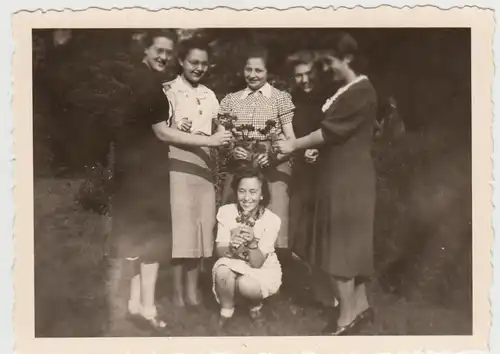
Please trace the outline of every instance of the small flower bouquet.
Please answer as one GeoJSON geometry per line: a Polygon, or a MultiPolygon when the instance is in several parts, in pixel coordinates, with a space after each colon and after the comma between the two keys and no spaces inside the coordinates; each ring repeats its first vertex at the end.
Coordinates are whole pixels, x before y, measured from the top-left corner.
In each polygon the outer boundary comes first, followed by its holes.
{"type": "MultiPolygon", "coordinates": [[[[249,250],[248,246],[251,241],[247,241],[236,248],[230,245],[225,257],[236,259],[241,259],[245,261],[249,261],[249,250]]],[[[259,207],[256,213],[247,216],[243,215],[240,210],[236,218],[236,222],[240,225],[244,225],[253,228],[257,220],[261,217],[264,212],[264,208],[259,207]]],[[[231,236],[239,235],[239,227],[231,230],[231,236]]]]}
{"type": "Polygon", "coordinates": [[[231,145],[229,150],[231,154],[236,147],[242,147],[249,153],[246,161],[251,162],[256,165],[257,163],[257,155],[268,153],[271,161],[275,160],[277,154],[271,146],[271,149],[267,149],[266,145],[250,137],[250,134],[256,131],[265,136],[269,136],[272,144],[279,138],[275,131],[276,125],[276,121],[271,119],[267,121],[264,128],[256,129],[252,124],[244,124],[236,126],[237,117],[230,114],[221,114],[218,118],[221,125],[227,130],[232,131],[235,140],[231,145]]]}

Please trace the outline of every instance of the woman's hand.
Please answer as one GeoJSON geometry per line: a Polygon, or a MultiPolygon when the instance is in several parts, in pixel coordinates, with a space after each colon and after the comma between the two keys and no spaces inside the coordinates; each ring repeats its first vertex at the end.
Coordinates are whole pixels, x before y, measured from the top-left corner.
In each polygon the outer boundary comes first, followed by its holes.
{"type": "Polygon", "coordinates": [[[231,132],[225,131],[219,131],[221,132],[217,132],[209,137],[209,146],[216,147],[227,145],[230,143],[233,138],[231,132]]]}
{"type": "Polygon", "coordinates": [[[231,247],[232,247],[237,249],[238,248],[245,243],[246,243],[245,239],[240,235],[236,235],[231,239],[230,243],[231,247]]]}
{"type": "Polygon", "coordinates": [[[287,155],[288,155],[292,153],[296,150],[295,143],[295,139],[291,139],[287,140],[279,140],[275,142],[274,141],[273,147],[281,153],[287,155]]]}
{"type": "Polygon", "coordinates": [[[261,167],[266,167],[270,166],[270,163],[268,154],[262,153],[257,156],[257,161],[261,167]]]}
{"type": "Polygon", "coordinates": [[[315,163],[319,155],[319,151],[316,149],[307,149],[304,154],[305,162],[308,163],[312,164],[315,163]]]}
{"type": "Polygon", "coordinates": [[[254,238],[254,232],[252,227],[245,225],[243,225],[240,229],[240,237],[242,237],[243,238],[245,242],[251,242],[254,238]]]}
{"type": "Polygon", "coordinates": [[[248,158],[249,154],[247,150],[246,151],[243,147],[237,146],[233,151],[233,157],[236,159],[240,160],[244,160],[248,158]]]}
{"type": "Polygon", "coordinates": [[[190,132],[192,126],[192,122],[187,118],[182,118],[179,125],[180,130],[184,132],[190,132]]]}

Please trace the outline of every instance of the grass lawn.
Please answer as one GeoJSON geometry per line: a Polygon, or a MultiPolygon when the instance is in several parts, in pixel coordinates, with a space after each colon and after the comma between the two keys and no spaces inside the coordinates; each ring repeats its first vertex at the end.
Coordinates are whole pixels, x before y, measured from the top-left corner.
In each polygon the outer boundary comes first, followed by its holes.
{"type": "MultiPolygon", "coordinates": [[[[426,230],[433,233],[430,242],[409,243],[414,236],[403,235],[408,218],[400,210],[407,210],[397,203],[394,196],[398,189],[396,184],[384,185],[384,178],[391,179],[390,172],[381,177],[379,218],[376,228],[377,276],[370,286],[369,294],[376,313],[375,322],[362,330],[366,335],[427,334],[469,334],[472,329],[468,268],[467,262],[451,262],[454,258],[469,253],[452,245],[459,244],[460,228],[456,218],[458,212],[467,212],[467,208],[458,210],[449,205],[462,205],[452,198],[463,183],[453,183],[454,176],[460,177],[463,171],[453,172],[450,166],[460,166],[447,157],[451,165],[447,167],[440,164],[440,171],[446,170],[446,177],[441,185],[436,180],[436,172],[419,174],[418,185],[401,203],[412,201],[417,197],[416,207],[405,212],[415,218],[415,210],[427,210],[436,226],[426,230]],[[433,186],[448,196],[441,196],[425,190],[433,186]],[[424,201],[425,208],[418,208],[418,201],[424,201]],[[436,213],[444,210],[444,214],[437,220],[436,213]],[[391,271],[400,276],[391,280],[391,271]],[[408,244],[412,247],[414,254],[408,253],[408,244]],[[402,267],[400,259],[408,260],[402,267]],[[399,210],[398,216],[391,215],[399,210]],[[414,245],[420,245],[417,252],[414,245]]],[[[75,199],[81,180],[45,178],[35,181],[35,261],[36,337],[89,337],[109,335],[106,327],[111,321],[106,299],[109,282],[109,267],[103,252],[105,228],[105,220],[101,216],[82,210],[75,199]]],[[[197,310],[173,308],[169,301],[169,270],[162,268],[157,290],[161,313],[168,322],[169,328],[165,335],[180,336],[249,335],[313,335],[326,324],[327,317],[322,310],[299,301],[310,296],[307,268],[298,263],[293,266],[295,283],[293,291],[284,291],[268,300],[265,307],[266,325],[255,327],[242,310],[238,311],[233,325],[223,334],[217,328],[218,309],[210,293],[211,284],[209,268],[204,276],[205,306],[197,310]]],[[[113,336],[149,336],[153,334],[139,330],[123,319],[114,325],[113,336]]],[[[429,216],[424,213],[417,220],[428,220],[429,216]]]]}

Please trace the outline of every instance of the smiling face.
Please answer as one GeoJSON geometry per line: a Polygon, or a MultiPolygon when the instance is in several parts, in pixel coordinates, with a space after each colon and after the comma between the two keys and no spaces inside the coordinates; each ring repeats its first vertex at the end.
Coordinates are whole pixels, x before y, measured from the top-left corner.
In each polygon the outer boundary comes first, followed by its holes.
{"type": "Polygon", "coordinates": [[[264,59],[260,58],[249,58],[246,63],[244,70],[244,75],[247,85],[247,87],[254,91],[259,89],[264,86],[267,82],[268,74],[266,66],[264,59]]]}
{"type": "Polygon", "coordinates": [[[304,63],[301,63],[294,66],[294,79],[297,86],[306,92],[310,92],[313,87],[313,78],[312,63],[308,64],[304,63]]]}
{"type": "Polygon", "coordinates": [[[237,197],[238,203],[244,213],[250,213],[258,207],[260,202],[263,200],[262,185],[261,181],[256,177],[248,177],[242,179],[239,184],[237,191],[237,197]]]}
{"type": "Polygon", "coordinates": [[[208,58],[208,54],[205,50],[193,48],[187,54],[185,58],[180,60],[179,62],[182,68],[182,74],[185,79],[189,82],[194,85],[198,84],[208,71],[209,63],[208,58]]]}
{"type": "Polygon", "coordinates": [[[331,54],[327,54],[323,59],[323,70],[332,76],[333,81],[346,81],[352,73],[352,69],[350,68],[351,58],[347,56],[346,58],[341,59],[331,54]]]}
{"type": "Polygon", "coordinates": [[[174,42],[172,39],[165,37],[156,37],[151,45],[145,49],[144,55],[145,53],[144,61],[151,69],[160,72],[164,72],[166,68],[168,63],[172,58],[174,47],[174,42]]]}

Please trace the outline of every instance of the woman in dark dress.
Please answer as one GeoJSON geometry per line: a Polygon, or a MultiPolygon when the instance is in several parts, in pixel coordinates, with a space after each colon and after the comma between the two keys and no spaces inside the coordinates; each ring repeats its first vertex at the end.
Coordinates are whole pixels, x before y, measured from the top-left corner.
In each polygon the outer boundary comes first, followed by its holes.
{"type": "Polygon", "coordinates": [[[171,260],[171,232],[169,198],[169,180],[168,147],[165,143],[198,146],[221,146],[231,139],[230,133],[219,133],[209,137],[192,135],[169,127],[171,112],[169,103],[163,91],[161,73],[165,70],[174,50],[175,36],[170,32],[158,30],[148,34],[144,40],[145,47],[143,60],[129,79],[130,93],[126,100],[127,112],[120,126],[115,129],[116,158],[115,173],[115,188],[112,205],[112,228],[110,242],[110,254],[117,262],[113,263],[117,269],[111,270],[112,283],[116,287],[110,291],[110,306],[117,307],[123,289],[117,284],[128,283],[128,301],[127,312],[129,317],[154,329],[163,329],[167,324],[159,319],[155,302],[155,291],[159,262],[171,260]]]}
{"type": "Polygon", "coordinates": [[[368,303],[364,281],[373,273],[373,231],[376,189],[376,177],[371,154],[374,122],[376,118],[377,100],[375,90],[366,76],[360,74],[358,69],[359,57],[357,43],[350,35],[342,33],[324,55],[324,66],[333,76],[333,80],[341,80],[344,84],[322,107],[324,114],[319,129],[301,138],[278,142],[274,145],[283,153],[291,153],[297,150],[320,146],[315,204],[313,242],[309,256],[310,262],[331,276],[333,286],[340,304],[340,313],[333,326],[325,327],[325,333],[333,335],[344,335],[356,332],[362,323],[373,316],[373,312],[368,303]]]}
{"type": "MultiPolygon", "coordinates": [[[[307,249],[312,233],[312,218],[314,210],[315,162],[318,154],[318,149],[302,149],[294,152],[290,196],[289,244],[291,250],[301,258],[306,259],[307,249]]],[[[297,138],[303,137],[319,128],[322,115],[321,108],[328,97],[325,91],[315,86],[314,67],[314,55],[309,52],[301,52],[296,54],[289,59],[289,65],[292,71],[295,84],[292,94],[292,101],[295,107],[294,117],[292,123],[295,134],[297,138]]]]}

